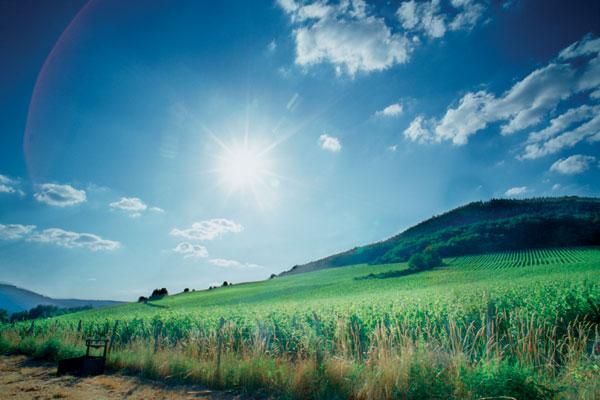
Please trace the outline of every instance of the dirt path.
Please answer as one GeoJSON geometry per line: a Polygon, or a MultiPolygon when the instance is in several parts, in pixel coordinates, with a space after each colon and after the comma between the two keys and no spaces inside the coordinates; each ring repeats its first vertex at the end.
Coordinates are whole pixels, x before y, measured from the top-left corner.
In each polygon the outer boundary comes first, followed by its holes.
{"type": "Polygon", "coordinates": [[[194,386],[169,386],[139,378],[113,374],[83,378],[68,376],[56,377],[56,365],[31,361],[23,356],[0,356],[0,399],[18,400],[23,399],[71,399],[80,400],[121,399],[139,400],[153,399],[157,400],[162,399],[176,400],[185,399],[235,400],[240,398],[231,393],[210,391],[194,386]]]}

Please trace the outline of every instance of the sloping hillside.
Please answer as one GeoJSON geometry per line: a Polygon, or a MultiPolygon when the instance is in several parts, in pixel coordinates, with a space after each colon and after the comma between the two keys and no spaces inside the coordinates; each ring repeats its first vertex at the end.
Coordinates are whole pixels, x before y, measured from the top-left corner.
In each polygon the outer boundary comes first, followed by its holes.
{"type": "Polygon", "coordinates": [[[52,305],[63,308],[69,308],[87,306],[91,306],[97,308],[111,305],[122,304],[118,301],[98,300],[62,299],[55,299],[24,289],[8,284],[0,284],[0,308],[6,310],[11,313],[28,310],[38,305],[52,305]]]}
{"type": "Polygon", "coordinates": [[[356,248],[302,265],[295,266],[281,275],[293,274],[363,263],[380,264],[406,261],[411,255],[429,246],[437,248],[443,257],[448,257],[497,251],[568,246],[600,246],[600,198],[564,197],[557,198],[539,198],[519,200],[495,199],[485,202],[473,202],[422,222],[387,240],[356,248]]]}

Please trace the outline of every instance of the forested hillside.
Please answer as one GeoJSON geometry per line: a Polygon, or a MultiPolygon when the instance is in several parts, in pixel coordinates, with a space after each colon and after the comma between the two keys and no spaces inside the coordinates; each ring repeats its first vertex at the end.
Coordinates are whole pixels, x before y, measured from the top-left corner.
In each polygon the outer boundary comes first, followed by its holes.
{"type": "Polygon", "coordinates": [[[374,264],[404,262],[413,254],[421,251],[430,246],[437,249],[442,256],[449,257],[497,251],[568,246],[600,246],[600,198],[564,197],[558,198],[539,198],[519,200],[509,199],[495,199],[484,202],[474,202],[426,220],[387,240],[360,247],[319,260],[294,267],[281,275],[307,272],[322,269],[364,263],[374,264]]]}

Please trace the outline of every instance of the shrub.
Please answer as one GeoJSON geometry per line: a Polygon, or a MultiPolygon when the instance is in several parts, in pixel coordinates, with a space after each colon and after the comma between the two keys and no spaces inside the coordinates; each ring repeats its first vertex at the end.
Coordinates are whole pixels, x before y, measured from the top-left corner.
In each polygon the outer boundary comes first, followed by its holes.
{"type": "Polygon", "coordinates": [[[5,323],[9,321],[8,314],[7,310],[4,309],[0,309],[0,323],[5,323]]]}
{"type": "Polygon", "coordinates": [[[163,288],[159,289],[154,289],[149,299],[150,300],[157,300],[161,299],[166,296],[168,296],[168,292],[166,288],[163,288]]]}
{"type": "Polygon", "coordinates": [[[34,352],[34,357],[39,359],[50,360],[58,360],[61,349],[61,344],[59,340],[55,339],[51,339],[47,341],[34,352]]]}
{"type": "Polygon", "coordinates": [[[428,247],[423,252],[419,253],[413,254],[409,260],[409,266],[411,270],[418,271],[422,271],[432,269],[442,265],[442,260],[440,256],[438,251],[434,248],[428,247]]]}

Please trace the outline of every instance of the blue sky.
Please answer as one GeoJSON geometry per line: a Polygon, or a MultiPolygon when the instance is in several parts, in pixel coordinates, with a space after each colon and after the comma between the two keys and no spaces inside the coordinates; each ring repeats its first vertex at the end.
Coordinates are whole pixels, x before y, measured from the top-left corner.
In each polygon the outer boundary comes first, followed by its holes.
{"type": "Polygon", "coordinates": [[[160,286],[178,292],[185,287],[202,288],[226,280],[236,282],[261,279],[300,263],[391,236],[421,220],[467,202],[492,198],[600,194],[600,4],[592,1],[513,1],[446,0],[417,2],[311,1],[199,2],[74,0],[49,2],[21,1],[0,4],[0,279],[53,296],[132,299],[160,286]]]}

